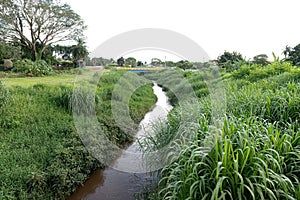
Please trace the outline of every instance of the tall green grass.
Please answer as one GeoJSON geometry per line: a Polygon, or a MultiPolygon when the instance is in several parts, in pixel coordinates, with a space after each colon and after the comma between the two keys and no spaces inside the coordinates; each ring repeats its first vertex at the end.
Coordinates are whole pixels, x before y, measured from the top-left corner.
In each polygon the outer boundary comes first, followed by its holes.
{"type": "MultiPolygon", "coordinates": [[[[103,163],[92,157],[83,145],[78,134],[75,129],[72,112],[72,99],[73,87],[69,85],[57,85],[37,84],[32,86],[26,87],[15,86],[11,85],[7,88],[0,84],[0,160],[0,199],[63,199],[70,194],[87,179],[88,175],[97,167],[103,167],[103,163]]],[[[97,102],[96,107],[97,114],[100,124],[107,127],[105,130],[108,137],[111,141],[120,146],[131,140],[132,136],[121,131],[116,124],[110,110],[110,98],[113,86],[123,74],[116,72],[106,72],[100,79],[97,87],[96,98],[104,101],[106,103],[97,102]]],[[[131,117],[138,122],[147,111],[151,109],[155,102],[156,98],[152,90],[152,84],[148,84],[140,88],[133,93],[129,104],[131,117]]],[[[135,74],[131,74],[131,81],[141,79],[135,74]]]]}
{"type": "MultiPolygon", "coordinates": [[[[299,111],[300,105],[299,70],[287,64],[274,63],[264,69],[247,66],[250,70],[249,74],[237,75],[238,71],[234,72],[230,78],[226,77],[224,84],[227,92],[226,100],[227,102],[226,113],[221,127],[212,127],[212,112],[210,95],[198,95],[202,113],[196,116],[199,123],[196,129],[187,129],[190,135],[194,136],[191,141],[181,140],[173,141],[181,150],[179,155],[168,154],[172,162],[161,171],[157,188],[147,195],[147,199],[251,199],[300,199],[300,115],[299,111]]],[[[176,132],[180,121],[175,110],[169,114],[169,123],[163,125],[156,129],[154,136],[149,137],[145,144],[149,151],[160,149],[168,144],[176,132]]],[[[190,75],[188,79],[196,93],[205,87],[200,77],[190,75]]]]}

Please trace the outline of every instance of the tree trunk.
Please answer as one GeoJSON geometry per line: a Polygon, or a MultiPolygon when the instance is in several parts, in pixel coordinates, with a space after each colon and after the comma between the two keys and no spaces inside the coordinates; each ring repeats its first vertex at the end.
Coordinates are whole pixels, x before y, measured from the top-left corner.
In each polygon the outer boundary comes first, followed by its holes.
{"type": "Polygon", "coordinates": [[[38,61],[42,59],[42,52],[38,50],[37,49],[34,53],[35,59],[35,61],[38,61]]]}

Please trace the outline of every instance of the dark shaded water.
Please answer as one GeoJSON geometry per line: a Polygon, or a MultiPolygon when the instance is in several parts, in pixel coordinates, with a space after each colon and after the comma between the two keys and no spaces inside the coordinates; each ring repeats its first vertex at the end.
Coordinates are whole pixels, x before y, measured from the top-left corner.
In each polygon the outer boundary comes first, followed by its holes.
{"type": "MultiPolygon", "coordinates": [[[[77,200],[81,199],[88,200],[127,200],[136,199],[139,194],[144,191],[144,189],[152,185],[156,181],[154,177],[148,173],[141,173],[145,171],[145,162],[139,149],[137,142],[133,142],[128,148],[123,151],[118,159],[111,166],[104,169],[99,169],[94,172],[82,187],[78,188],[76,192],[69,197],[68,200],[77,200]]],[[[165,119],[168,113],[173,107],[168,103],[168,99],[166,95],[162,90],[162,88],[154,84],[153,89],[158,99],[153,110],[147,113],[140,124],[140,129],[136,135],[136,139],[142,139],[147,134],[151,133],[151,123],[152,123],[160,119],[165,119]]]]}

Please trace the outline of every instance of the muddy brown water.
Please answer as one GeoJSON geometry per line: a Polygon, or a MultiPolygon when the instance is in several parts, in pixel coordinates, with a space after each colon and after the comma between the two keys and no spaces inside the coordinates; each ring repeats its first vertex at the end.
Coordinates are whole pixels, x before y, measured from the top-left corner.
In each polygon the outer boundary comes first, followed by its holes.
{"type": "MultiPolygon", "coordinates": [[[[144,161],[141,155],[138,143],[135,141],[127,148],[123,150],[118,159],[111,166],[104,169],[97,169],[82,186],[77,189],[67,200],[129,200],[136,199],[145,189],[150,187],[157,181],[153,174],[147,173],[143,173],[143,163],[144,161]]],[[[165,93],[156,83],[154,83],[153,90],[158,99],[153,109],[145,115],[143,120],[140,123],[140,128],[135,137],[138,139],[142,139],[147,134],[151,133],[151,124],[158,120],[166,118],[168,113],[172,108],[165,93]]]]}

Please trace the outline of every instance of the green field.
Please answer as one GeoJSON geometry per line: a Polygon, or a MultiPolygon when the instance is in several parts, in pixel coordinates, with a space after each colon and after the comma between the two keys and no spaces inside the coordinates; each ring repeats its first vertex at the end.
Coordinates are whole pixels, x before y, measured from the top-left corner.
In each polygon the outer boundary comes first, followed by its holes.
{"type": "Polygon", "coordinates": [[[36,77],[30,77],[10,78],[4,78],[0,79],[0,80],[4,85],[9,87],[12,86],[20,86],[27,87],[32,86],[36,84],[56,85],[72,85],[75,81],[76,75],[72,74],[63,74],[54,76],[36,77]]]}

